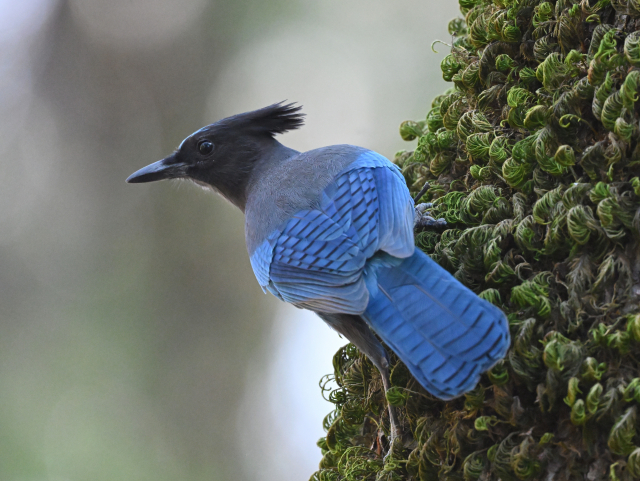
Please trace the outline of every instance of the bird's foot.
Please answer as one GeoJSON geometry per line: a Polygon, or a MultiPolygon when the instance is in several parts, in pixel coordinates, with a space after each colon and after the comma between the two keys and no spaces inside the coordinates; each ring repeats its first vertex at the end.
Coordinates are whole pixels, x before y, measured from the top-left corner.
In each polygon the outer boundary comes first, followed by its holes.
{"type": "Polygon", "coordinates": [[[426,215],[420,218],[415,224],[415,227],[429,228],[433,227],[434,228],[441,228],[446,226],[447,224],[446,220],[443,218],[436,219],[430,216],[426,215]]]}
{"type": "Polygon", "coordinates": [[[415,206],[416,215],[422,215],[422,214],[426,213],[427,209],[429,209],[433,207],[433,203],[428,202],[430,203],[421,203],[415,206]]]}
{"type": "Polygon", "coordinates": [[[422,203],[415,206],[414,228],[441,228],[446,226],[447,224],[446,220],[443,218],[436,219],[430,215],[429,209],[433,207],[433,203],[422,203]]]}

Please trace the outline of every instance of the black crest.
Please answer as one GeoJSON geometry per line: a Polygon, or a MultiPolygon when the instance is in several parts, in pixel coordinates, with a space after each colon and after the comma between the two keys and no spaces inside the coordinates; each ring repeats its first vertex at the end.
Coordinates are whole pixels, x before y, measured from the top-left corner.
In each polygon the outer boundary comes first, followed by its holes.
{"type": "Polygon", "coordinates": [[[304,114],[299,111],[303,108],[292,103],[284,104],[284,101],[257,110],[240,114],[223,119],[215,124],[216,128],[222,130],[228,130],[247,134],[260,135],[268,135],[272,137],[277,134],[296,129],[302,126],[304,122],[304,114]]]}

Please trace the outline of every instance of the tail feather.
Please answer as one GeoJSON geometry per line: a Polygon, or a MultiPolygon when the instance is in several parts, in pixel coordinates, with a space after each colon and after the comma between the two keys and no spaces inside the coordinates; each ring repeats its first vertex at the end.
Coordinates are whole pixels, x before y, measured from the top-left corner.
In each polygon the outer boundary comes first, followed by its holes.
{"type": "Polygon", "coordinates": [[[370,291],[370,301],[363,316],[378,335],[396,352],[419,382],[430,392],[443,399],[451,399],[474,388],[482,373],[489,369],[506,354],[510,341],[507,319],[501,310],[475,295],[425,254],[417,249],[411,257],[376,268],[376,285],[370,291]]]}

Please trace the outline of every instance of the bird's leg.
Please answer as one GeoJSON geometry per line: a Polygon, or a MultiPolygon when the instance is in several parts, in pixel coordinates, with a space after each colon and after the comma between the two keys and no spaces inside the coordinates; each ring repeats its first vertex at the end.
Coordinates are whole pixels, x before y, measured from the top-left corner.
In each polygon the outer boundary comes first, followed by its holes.
{"type": "MultiPolygon", "coordinates": [[[[380,372],[386,397],[386,394],[390,388],[389,360],[385,349],[375,336],[363,319],[359,316],[347,314],[330,314],[317,312],[318,316],[324,320],[328,325],[348,339],[353,344],[363,353],[364,353],[380,372]]],[[[388,407],[390,422],[390,428],[389,451],[386,456],[390,454],[395,441],[401,439],[401,435],[395,409],[390,403],[388,407]]]]}
{"type": "MultiPolygon", "coordinates": [[[[396,415],[395,408],[387,400],[390,423],[390,430],[389,449],[387,454],[385,457],[391,454],[396,439],[401,439],[401,434],[399,430],[399,426],[396,415]]],[[[376,366],[380,372],[383,384],[385,395],[391,387],[390,378],[388,357],[385,352],[385,359],[381,359],[380,366],[376,365],[376,366]]]]}

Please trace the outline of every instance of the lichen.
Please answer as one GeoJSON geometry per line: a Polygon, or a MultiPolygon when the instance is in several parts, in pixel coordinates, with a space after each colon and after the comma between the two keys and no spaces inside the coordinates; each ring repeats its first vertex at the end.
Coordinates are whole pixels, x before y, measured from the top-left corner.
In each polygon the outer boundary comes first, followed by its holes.
{"type": "Polygon", "coordinates": [[[430,186],[420,201],[432,203],[431,216],[447,220],[446,229],[416,231],[416,244],[481,297],[501,307],[508,316],[513,343],[506,358],[485,374],[475,390],[447,403],[424,392],[400,361],[392,355],[392,388],[385,398],[378,372],[351,344],[344,347],[334,357],[334,371],[322,384],[335,408],[324,420],[327,435],[318,442],[324,456],[312,480],[524,480],[547,479],[629,480],[640,477],[640,438],[637,428],[640,399],[640,48],[640,1],[636,0],[459,0],[462,16],[448,24],[454,43],[441,65],[444,79],[454,86],[434,99],[423,120],[403,122],[400,130],[403,140],[418,140],[414,150],[398,152],[395,159],[414,195],[428,182],[430,186]],[[389,426],[386,402],[396,405],[404,435],[385,459],[389,426]]]}

